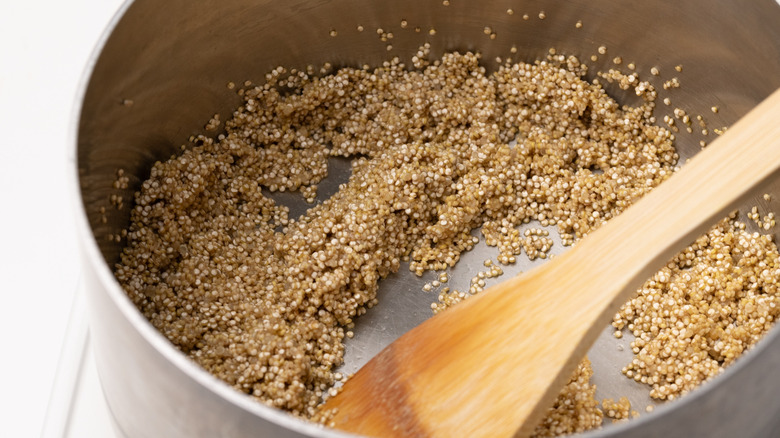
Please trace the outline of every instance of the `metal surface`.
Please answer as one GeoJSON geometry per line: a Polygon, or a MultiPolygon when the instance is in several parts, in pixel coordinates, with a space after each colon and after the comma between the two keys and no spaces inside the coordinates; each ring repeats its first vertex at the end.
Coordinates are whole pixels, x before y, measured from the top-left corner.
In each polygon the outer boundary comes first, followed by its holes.
{"type": "MultiPolygon", "coordinates": [[[[780,7],[771,0],[758,0],[745,4],[723,1],[612,2],[607,0],[535,1],[450,1],[447,7],[439,0],[297,0],[139,1],[126,4],[98,51],[83,91],[77,138],[77,181],[82,213],[79,217],[91,321],[98,370],[107,400],[119,430],[127,437],[298,436],[342,436],[258,404],[227,387],[184,357],[137,312],[110,273],[122,244],[109,239],[128,224],[130,200],[155,161],[167,159],[216,112],[226,119],[239,100],[226,83],[262,82],[263,74],[275,66],[302,67],[330,62],[336,65],[375,65],[395,55],[407,60],[422,43],[431,42],[434,57],[448,50],[479,50],[489,67],[497,56],[509,57],[512,45],[519,49],[512,59],[530,61],[544,56],[551,46],[563,54],[579,56],[594,71],[610,69],[615,55],[636,64],[637,71],[656,85],[661,98],[671,97],[673,106],[658,105],[655,116],[660,120],[678,106],[693,114],[703,114],[711,129],[732,123],[780,85],[780,7]],[[119,167],[131,178],[128,190],[113,187],[119,167]],[[377,27],[394,34],[391,51],[376,33],[377,27]],[[682,85],[679,89],[662,90],[662,80],[678,77],[682,85]],[[120,210],[109,202],[111,195],[123,196],[126,206],[120,210]],[[596,62],[587,61],[604,44],[609,51],[596,62]],[[492,40],[482,32],[489,25],[497,36],[492,40]],[[648,74],[654,65],[662,72],[659,78],[648,74]]],[[[717,379],[689,395],[630,422],[606,427],[588,436],[771,436],[780,430],[780,380],[771,372],[780,366],[780,334],[776,330],[717,379]]],[[[357,321],[356,338],[347,344],[345,371],[353,371],[396,337],[430,316],[429,305],[437,296],[420,288],[433,277],[418,278],[403,269],[381,283],[379,305],[357,321]]],[[[646,390],[618,373],[631,357],[628,338],[616,340],[608,328],[590,352],[600,397],[629,396],[636,411],[651,403],[646,390]]],[[[495,250],[480,245],[451,270],[451,287],[463,288],[495,250]]],[[[333,160],[321,193],[332,192],[348,175],[346,162],[333,160]]],[[[697,131],[677,134],[677,145],[683,158],[693,156],[704,136],[697,131]]],[[[769,188],[773,200],[754,199],[748,204],[779,210],[780,184],[769,188]]],[[[298,196],[287,194],[278,198],[293,205],[293,215],[306,209],[298,196]]],[[[610,87],[617,99],[629,103],[633,97],[610,87]]],[[[525,271],[533,264],[526,260],[512,269],[525,271]]]]}

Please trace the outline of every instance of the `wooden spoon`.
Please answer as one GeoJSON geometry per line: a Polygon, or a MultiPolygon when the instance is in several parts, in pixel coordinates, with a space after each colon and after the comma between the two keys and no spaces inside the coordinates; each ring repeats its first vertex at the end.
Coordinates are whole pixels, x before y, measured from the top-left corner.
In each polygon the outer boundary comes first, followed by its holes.
{"type": "Polygon", "coordinates": [[[780,167],[780,93],[779,89],[699,154],[671,178],[561,256],[525,274],[506,281],[435,316],[395,341],[349,379],[339,394],[326,402],[325,409],[336,408],[333,427],[370,436],[510,437],[529,436],[589,348],[619,308],[640,286],[674,256],[773,177],[780,167]]]}

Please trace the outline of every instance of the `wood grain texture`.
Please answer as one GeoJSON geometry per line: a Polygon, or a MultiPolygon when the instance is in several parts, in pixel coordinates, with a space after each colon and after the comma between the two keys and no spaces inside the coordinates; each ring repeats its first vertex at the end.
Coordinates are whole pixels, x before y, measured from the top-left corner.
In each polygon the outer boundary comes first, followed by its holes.
{"type": "Polygon", "coordinates": [[[587,237],[564,255],[525,274],[506,281],[431,318],[390,345],[347,382],[340,394],[326,402],[326,408],[338,408],[334,421],[337,428],[369,436],[509,437],[529,435],[583,356],[618,309],[639,286],[678,252],[735,208],[744,197],[775,176],[780,168],[780,93],[779,89],[687,164],[680,171],[619,216],[587,237]]]}

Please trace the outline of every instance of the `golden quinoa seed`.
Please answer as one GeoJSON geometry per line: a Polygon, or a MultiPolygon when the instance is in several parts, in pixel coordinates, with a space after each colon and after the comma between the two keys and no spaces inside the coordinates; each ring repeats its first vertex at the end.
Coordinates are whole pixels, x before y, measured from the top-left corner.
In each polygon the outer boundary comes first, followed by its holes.
{"type": "Polygon", "coordinates": [[[617,401],[608,398],[603,400],[601,405],[603,413],[606,417],[616,420],[623,420],[628,419],[631,413],[631,405],[629,401],[626,397],[622,397],[617,401]]]}
{"type": "Polygon", "coordinates": [[[663,88],[666,90],[674,88],[678,88],[680,87],[680,83],[678,78],[676,77],[671,78],[673,79],[668,80],[663,83],[663,88]]]}
{"type": "MultiPolygon", "coordinates": [[[[125,175],[125,170],[120,168],[116,171],[117,177],[113,184],[113,188],[121,190],[127,189],[129,184],[129,177],[125,175]]],[[[105,208],[101,206],[101,213],[105,214],[105,208]]]]}
{"type": "Polygon", "coordinates": [[[212,117],[204,127],[206,131],[214,131],[219,127],[221,123],[220,116],[219,114],[214,114],[212,117]]]}
{"type": "MultiPolygon", "coordinates": [[[[776,223],[775,216],[775,212],[770,212],[766,215],[762,217],[758,211],[758,207],[754,206],[751,211],[747,213],[747,217],[755,222],[758,227],[766,231],[774,227],[776,223]]],[[[768,201],[766,194],[763,198],[768,201]]]]}

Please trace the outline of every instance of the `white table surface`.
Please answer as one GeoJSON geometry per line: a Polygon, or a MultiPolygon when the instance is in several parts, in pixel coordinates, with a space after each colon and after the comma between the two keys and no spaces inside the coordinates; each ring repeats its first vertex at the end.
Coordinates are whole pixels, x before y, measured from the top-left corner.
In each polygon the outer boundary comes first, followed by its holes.
{"type": "MultiPolygon", "coordinates": [[[[0,129],[0,263],[0,325],[2,340],[0,358],[0,435],[8,437],[40,436],[55,382],[66,330],[80,275],[70,193],[71,164],[69,134],[76,91],[89,57],[110,20],[121,4],[120,0],[1,0],[0,5],[0,129]]],[[[95,384],[91,379],[83,379],[83,384],[95,384]]],[[[101,436],[98,431],[83,436],[101,436]]]]}

